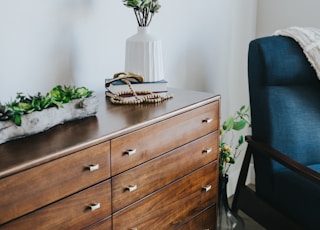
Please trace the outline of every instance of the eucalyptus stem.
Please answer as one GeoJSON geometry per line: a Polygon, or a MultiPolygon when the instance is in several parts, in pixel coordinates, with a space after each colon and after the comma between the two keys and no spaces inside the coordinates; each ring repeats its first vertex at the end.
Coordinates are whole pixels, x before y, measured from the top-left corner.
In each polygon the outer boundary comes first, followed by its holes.
{"type": "Polygon", "coordinates": [[[148,21],[147,25],[148,27],[152,19],[153,15],[154,14],[151,14],[149,22],[148,21]]]}
{"type": "Polygon", "coordinates": [[[136,9],[134,9],[134,14],[135,12],[136,19],[140,27],[140,18],[139,11],[136,9]]]}

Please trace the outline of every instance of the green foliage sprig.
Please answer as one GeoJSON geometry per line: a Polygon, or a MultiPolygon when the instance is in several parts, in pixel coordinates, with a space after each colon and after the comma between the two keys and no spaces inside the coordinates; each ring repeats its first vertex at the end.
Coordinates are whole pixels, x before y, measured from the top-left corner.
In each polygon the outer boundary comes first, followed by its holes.
{"type": "Polygon", "coordinates": [[[125,6],[130,7],[128,8],[133,8],[138,24],[140,27],[144,27],[149,26],[150,23],[155,12],[156,14],[162,6],[158,3],[158,0],[123,0],[125,6]]]}
{"type": "Polygon", "coordinates": [[[55,107],[59,108],[63,107],[63,104],[75,99],[84,98],[90,97],[93,92],[84,87],[80,87],[78,88],[70,86],[64,86],[58,85],[49,92],[44,96],[39,93],[34,96],[26,96],[21,93],[17,93],[15,100],[9,103],[5,104],[0,104],[0,121],[12,120],[17,126],[21,126],[22,121],[21,116],[25,114],[29,114],[35,111],[41,111],[50,107],[55,107]]]}
{"type": "Polygon", "coordinates": [[[229,117],[224,121],[220,130],[220,136],[219,155],[220,159],[219,171],[221,175],[225,175],[228,173],[230,166],[236,162],[236,159],[240,154],[242,150],[241,148],[244,143],[244,136],[239,132],[246,127],[251,125],[250,122],[250,117],[249,106],[242,105],[238,111],[236,111],[235,115],[229,117]],[[235,140],[235,136],[238,138],[235,140]]]}

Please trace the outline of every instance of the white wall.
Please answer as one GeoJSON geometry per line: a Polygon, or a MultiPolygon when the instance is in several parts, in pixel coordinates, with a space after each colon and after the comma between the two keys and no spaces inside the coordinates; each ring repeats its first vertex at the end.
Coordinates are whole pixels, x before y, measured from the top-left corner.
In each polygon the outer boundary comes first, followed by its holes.
{"type": "MultiPolygon", "coordinates": [[[[29,94],[35,94],[39,92],[46,92],[57,84],[74,84],[78,86],[85,86],[98,92],[104,91],[104,79],[112,77],[114,73],[124,70],[124,58],[125,40],[136,32],[137,26],[133,12],[122,5],[122,0],[0,0],[0,102],[6,102],[15,97],[16,92],[23,92],[29,94]]],[[[243,104],[248,104],[247,73],[247,44],[255,36],[256,0],[231,0],[227,1],[209,0],[190,1],[180,0],[160,0],[162,7],[159,14],[155,15],[150,28],[153,34],[162,39],[164,60],[165,76],[171,87],[208,91],[222,96],[222,119],[231,114],[243,104]]],[[[236,166],[230,176],[236,182],[239,166],[236,166]]]]}
{"type": "Polygon", "coordinates": [[[293,26],[310,27],[315,27],[320,28],[319,12],[320,6],[320,0],[283,0],[279,1],[275,0],[258,0],[257,19],[257,37],[260,37],[270,35],[276,30],[293,26]]]}
{"type": "MultiPolygon", "coordinates": [[[[83,85],[97,91],[104,91],[104,78],[111,77],[114,73],[124,70],[124,57],[125,39],[134,34],[137,26],[133,12],[124,6],[120,0],[0,0],[0,101],[6,101],[15,96],[15,92],[35,93],[39,91],[45,92],[57,84],[70,84],[83,85]]],[[[183,0],[160,0],[162,7],[159,14],[156,14],[151,25],[151,32],[162,39],[163,45],[165,74],[170,86],[198,90],[209,91],[223,96],[223,114],[228,114],[236,107],[246,102],[247,98],[246,77],[246,58],[247,42],[254,36],[255,24],[255,0],[232,0],[228,1],[208,0],[203,0],[190,4],[183,0]]]]}

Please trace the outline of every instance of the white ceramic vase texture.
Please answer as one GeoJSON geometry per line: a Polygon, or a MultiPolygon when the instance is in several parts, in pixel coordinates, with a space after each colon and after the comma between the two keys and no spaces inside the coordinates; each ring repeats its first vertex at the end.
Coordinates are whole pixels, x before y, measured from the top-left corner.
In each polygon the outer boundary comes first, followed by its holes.
{"type": "Polygon", "coordinates": [[[149,27],[138,27],[137,33],[126,40],[125,68],[125,72],[130,72],[144,76],[144,81],[148,82],[157,81],[164,79],[163,57],[162,52],[162,42],[158,39],[149,33],[149,27]]]}

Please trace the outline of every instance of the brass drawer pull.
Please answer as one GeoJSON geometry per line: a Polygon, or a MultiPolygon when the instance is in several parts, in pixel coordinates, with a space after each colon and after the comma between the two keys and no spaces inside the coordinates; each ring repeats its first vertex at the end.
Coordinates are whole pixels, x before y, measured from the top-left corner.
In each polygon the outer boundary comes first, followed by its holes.
{"type": "Polygon", "coordinates": [[[130,149],[126,151],[125,150],[124,155],[128,155],[129,156],[133,155],[138,151],[135,149],[130,149]]]}
{"type": "Polygon", "coordinates": [[[207,118],[202,121],[204,123],[210,123],[214,120],[211,118],[207,118]]]}
{"type": "Polygon", "coordinates": [[[137,189],[137,185],[134,185],[126,187],[126,190],[130,192],[135,191],[137,189]]]}
{"type": "Polygon", "coordinates": [[[206,192],[210,191],[212,188],[212,186],[210,185],[206,185],[201,188],[206,192]]]}
{"type": "Polygon", "coordinates": [[[100,166],[98,165],[100,164],[92,164],[94,165],[89,165],[87,168],[90,172],[98,170],[100,166]]]}
{"type": "Polygon", "coordinates": [[[138,228],[132,228],[129,230],[138,230],[138,228]]]}
{"type": "Polygon", "coordinates": [[[207,148],[203,150],[202,153],[206,154],[210,154],[208,153],[212,152],[212,148],[207,148]]]}
{"type": "Polygon", "coordinates": [[[94,211],[100,208],[101,207],[100,203],[95,203],[89,206],[89,207],[91,211],[94,211]]]}

